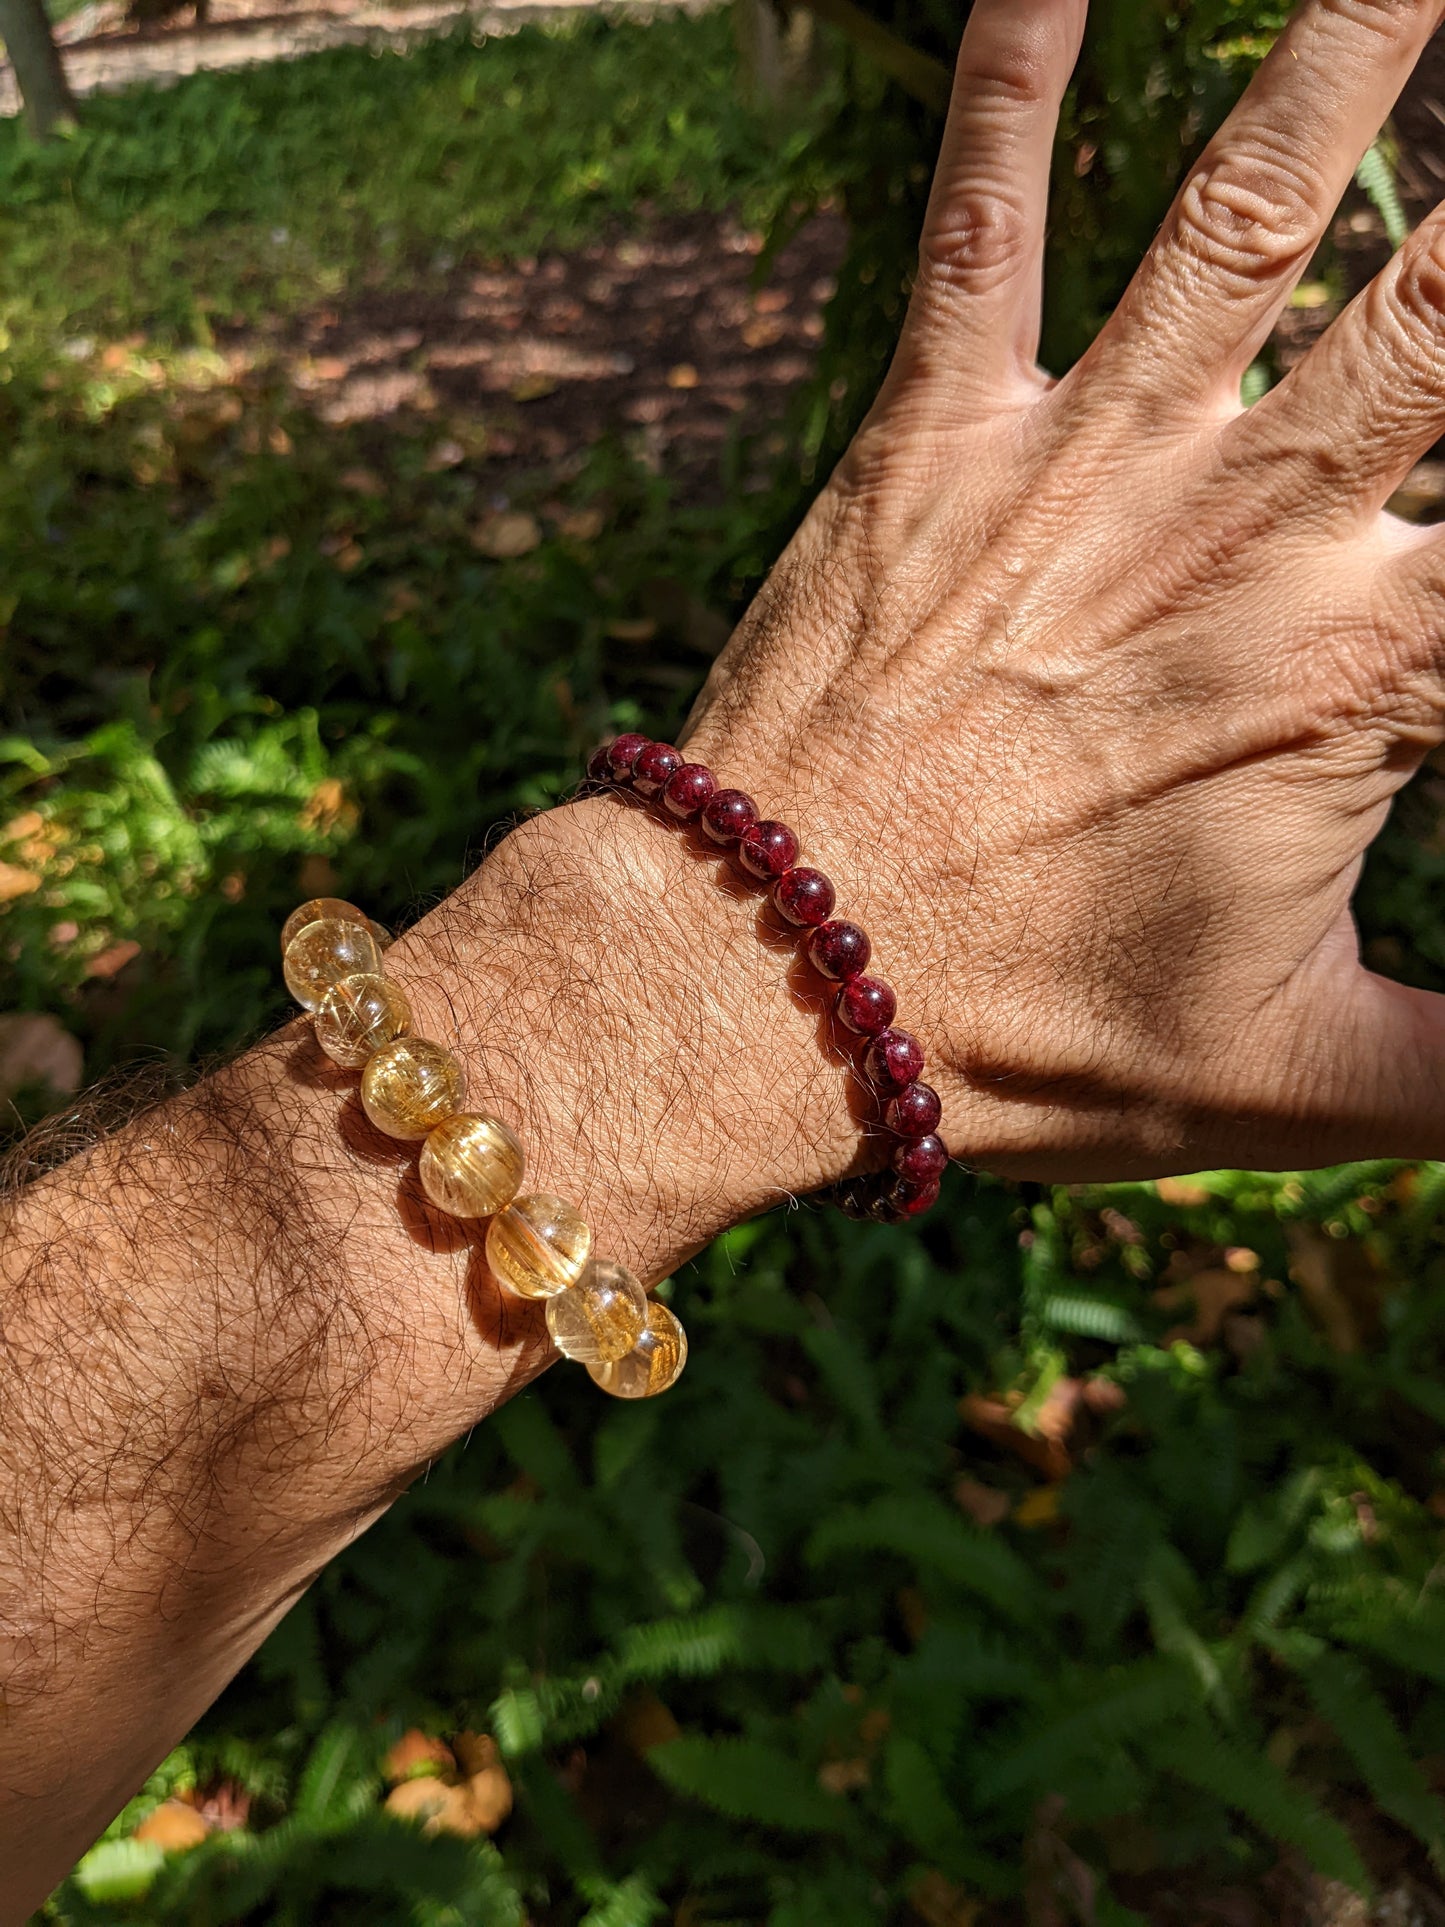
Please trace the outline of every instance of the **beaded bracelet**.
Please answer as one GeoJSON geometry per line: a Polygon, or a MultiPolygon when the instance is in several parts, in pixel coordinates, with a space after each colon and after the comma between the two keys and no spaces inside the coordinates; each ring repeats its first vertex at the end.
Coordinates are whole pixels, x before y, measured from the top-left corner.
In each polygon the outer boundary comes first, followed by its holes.
{"type": "Polygon", "coordinates": [[[370,1123],[388,1136],[421,1144],[418,1174],[427,1198],[439,1209],[462,1220],[489,1220],[484,1247],[489,1268],[502,1289],[523,1300],[543,1300],[548,1333],[563,1356],[584,1365],[602,1391],[627,1399],[651,1397],[672,1387],[685,1367],[688,1346],[681,1323],[621,1263],[591,1256],[592,1231],[572,1204],[547,1192],[518,1197],[525,1167],[524,1149],[511,1129],[494,1117],[463,1110],[467,1084],[462,1066],[446,1047],[411,1034],[411,1012],[403,992],[382,970],[390,935],[349,901],[320,897],[302,904],[286,921],[281,938],[285,984],[312,1017],[317,1042],[337,1065],[361,1071],[360,1097],[370,1123]]]}
{"type": "Polygon", "coordinates": [[[755,800],[741,790],[720,787],[708,766],[686,760],[676,747],[629,732],[594,750],[586,769],[591,782],[608,787],[626,786],[649,802],[656,798],[679,823],[698,823],[711,842],[734,853],[743,872],[756,883],[771,887],[773,904],[788,923],[798,927],[807,958],[822,977],[840,985],[834,1007],[837,1022],[850,1041],[862,1045],[862,1076],[881,1106],[881,1124],[897,1139],[888,1172],[867,1174],[830,1187],[828,1194],[848,1215],[888,1222],[919,1216],[937,1200],[948,1154],[938,1132],[942,1103],[935,1089],[920,1081],[925,1057],[916,1037],[893,1026],[897,998],[889,983],[865,973],[872,954],[871,940],[857,923],[832,918],[837,896],[831,880],[818,869],[798,865],[799,840],[782,822],[760,818],[755,800]]]}

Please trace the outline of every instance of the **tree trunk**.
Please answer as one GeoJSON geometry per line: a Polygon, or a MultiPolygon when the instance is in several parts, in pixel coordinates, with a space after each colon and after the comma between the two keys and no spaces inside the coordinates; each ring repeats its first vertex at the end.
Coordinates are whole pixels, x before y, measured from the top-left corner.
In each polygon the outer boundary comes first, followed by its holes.
{"type": "Polygon", "coordinates": [[[24,106],[27,129],[38,141],[50,138],[58,129],[75,122],[75,104],[51,32],[43,0],[0,0],[0,34],[13,66],[24,106]]]}

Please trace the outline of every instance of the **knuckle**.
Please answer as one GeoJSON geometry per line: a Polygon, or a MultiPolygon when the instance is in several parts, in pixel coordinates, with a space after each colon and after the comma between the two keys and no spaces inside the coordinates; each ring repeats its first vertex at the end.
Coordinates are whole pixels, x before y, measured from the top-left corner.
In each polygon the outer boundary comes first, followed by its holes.
{"type": "Polygon", "coordinates": [[[937,286],[971,294],[987,291],[1006,280],[1020,265],[1027,237],[1027,221],[1022,209],[1006,195],[982,190],[970,190],[946,196],[937,217],[927,222],[920,246],[920,274],[937,286]]]}
{"type": "Polygon", "coordinates": [[[1245,282],[1281,277],[1301,270],[1316,245],[1323,188],[1297,157],[1261,143],[1224,150],[1198,168],[1186,185],[1179,204],[1177,226],[1180,239],[1211,270],[1245,282]]]}
{"type": "Polygon", "coordinates": [[[1439,0],[1325,0],[1323,13],[1352,25],[1357,25],[1391,39],[1409,32],[1422,20],[1431,21],[1440,11],[1439,0]]]}
{"type": "Polygon", "coordinates": [[[1438,221],[1421,231],[1401,254],[1394,274],[1386,274],[1373,287],[1370,299],[1374,312],[1369,316],[1375,330],[1394,340],[1398,350],[1413,361],[1427,358],[1433,364],[1437,359],[1442,322],[1445,318],[1445,227],[1438,221]]]}
{"type": "Polygon", "coordinates": [[[1019,37],[989,48],[960,67],[959,86],[965,99],[973,106],[1029,107],[1040,106],[1049,98],[1050,69],[1039,48],[1019,37]]]}

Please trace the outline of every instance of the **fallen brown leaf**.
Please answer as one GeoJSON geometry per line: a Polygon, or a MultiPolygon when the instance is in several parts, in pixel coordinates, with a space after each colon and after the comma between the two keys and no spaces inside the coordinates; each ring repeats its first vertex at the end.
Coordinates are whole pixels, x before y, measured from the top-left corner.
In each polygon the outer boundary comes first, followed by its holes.
{"type": "Polygon", "coordinates": [[[454,1772],[457,1762],[452,1750],[441,1740],[418,1729],[409,1729],[384,1755],[381,1764],[382,1776],[390,1783],[409,1781],[415,1777],[454,1772]]]}
{"type": "Polygon", "coordinates": [[[1202,1269],[1179,1283],[1159,1289],[1154,1294],[1155,1303],[1165,1311],[1182,1310],[1192,1304],[1194,1315],[1190,1321],[1173,1328],[1162,1337],[1161,1344],[1167,1345],[1180,1341],[1202,1346],[1213,1344],[1218,1338],[1226,1315],[1254,1301],[1258,1282],[1257,1272],[1251,1271],[1243,1273],[1220,1267],[1202,1269]]]}
{"type": "Polygon", "coordinates": [[[511,559],[527,554],[539,546],[542,540],[542,529],[536,517],[527,512],[514,511],[494,514],[485,518],[474,527],[471,537],[472,545],[482,553],[494,559],[511,559]]]}
{"type": "Polygon", "coordinates": [[[0,862],[0,903],[9,902],[40,888],[42,880],[38,874],[8,863],[0,862]]]}
{"type": "Polygon", "coordinates": [[[1012,1500],[1008,1494],[973,1478],[965,1476],[958,1478],[953,1487],[953,1500],[979,1527],[992,1528],[1007,1518],[1012,1507],[1012,1500]]]}
{"type": "Polygon", "coordinates": [[[202,1843],[209,1835],[210,1829],[206,1821],[194,1807],[177,1799],[169,1799],[153,1810],[136,1828],[133,1838],[142,1843],[158,1847],[165,1853],[186,1851],[202,1843]]]}
{"type": "Polygon", "coordinates": [[[117,941],[88,960],[84,972],[88,978],[108,981],[113,978],[140,954],[142,948],[138,942],[128,939],[117,941]]]}
{"type": "Polygon", "coordinates": [[[83,1054],[81,1045],[52,1014],[37,1012],[0,1014],[0,1099],[9,1098],[24,1086],[36,1084],[67,1095],[79,1090],[83,1076],[83,1054]]]}

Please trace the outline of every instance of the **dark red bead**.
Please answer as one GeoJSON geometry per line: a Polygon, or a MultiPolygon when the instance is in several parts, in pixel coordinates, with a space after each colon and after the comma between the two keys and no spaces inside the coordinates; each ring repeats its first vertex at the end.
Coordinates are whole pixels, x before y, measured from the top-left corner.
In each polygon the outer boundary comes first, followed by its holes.
{"type": "Polygon", "coordinates": [[[613,780],[613,775],[610,759],[611,743],[600,744],[591,754],[586,765],[588,778],[594,781],[605,782],[613,780]]]}
{"type": "Polygon", "coordinates": [[[885,981],[860,975],[846,983],[839,995],[836,1007],[838,1017],[845,1027],[861,1035],[873,1036],[888,1029],[896,1013],[897,1006],[895,993],[885,981]]]}
{"type": "Polygon", "coordinates": [[[899,1176],[912,1185],[924,1184],[940,1178],[948,1163],[948,1154],[940,1138],[931,1134],[901,1144],[895,1152],[892,1163],[899,1176]]]}
{"type": "Polygon", "coordinates": [[[738,789],[720,789],[715,792],[702,811],[701,822],[705,834],[720,846],[737,842],[757,821],[757,806],[751,797],[738,789]]]}
{"type": "Polygon", "coordinates": [[[682,820],[694,820],[714,794],[717,786],[712,772],[704,765],[684,762],[669,778],[662,792],[665,806],[672,815],[682,820]]]}
{"type": "Polygon", "coordinates": [[[884,1112],[884,1122],[889,1129],[906,1139],[926,1138],[935,1131],[941,1118],[941,1101],[936,1091],[924,1083],[911,1083],[890,1100],[884,1112]]]}
{"type": "Polygon", "coordinates": [[[937,1202],[941,1188],[939,1178],[934,1178],[924,1183],[914,1184],[902,1179],[892,1193],[894,1210],[898,1218],[907,1219],[920,1215],[937,1202]]]}
{"type": "Polygon", "coordinates": [[[827,978],[846,981],[857,977],[865,970],[871,954],[871,941],[858,925],[844,920],[830,920],[817,927],[809,938],[807,948],[810,961],[827,978]]]}
{"type": "Polygon", "coordinates": [[[813,868],[802,866],[788,869],[774,887],[774,901],[781,914],[789,921],[800,926],[818,926],[830,917],[836,901],[834,888],[827,876],[813,868]]]}
{"type": "Polygon", "coordinates": [[[625,781],[630,777],[636,760],[641,751],[648,746],[649,739],[637,732],[628,732],[618,736],[608,747],[608,758],[612,773],[619,781],[625,781]]]}
{"type": "Polygon", "coordinates": [[[882,1093],[889,1096],[896,1095],[919,1076],[924,1066],[924,1056],[921,1046],[912,1035],[903,1031],[889,1028],[878,1034],[867,1050],[864,1061],[864,1070],[870,1082],[882,1093]]]}
{"type": "Polygon", "coordinates": [[[670,778],[684,763],[683,754],[670,744],[654,741],[648,743],[638,755],[632,768],[633,786],[643,796],[655,796],[670,778]]]}
{"type": "Polygon", "coordinates": [[[740,863],[749,874],[762,881],[772,881],[780,877],[794,865],[799,851],[798,839],[787,826],[775,820],[764,820],[754,824],[741,837],[738,854],[740,863]]]}

